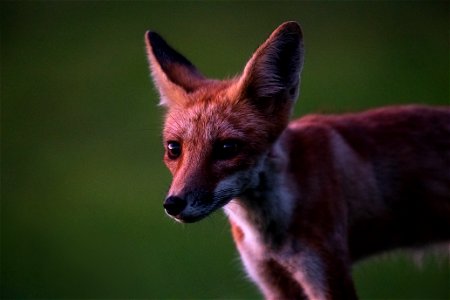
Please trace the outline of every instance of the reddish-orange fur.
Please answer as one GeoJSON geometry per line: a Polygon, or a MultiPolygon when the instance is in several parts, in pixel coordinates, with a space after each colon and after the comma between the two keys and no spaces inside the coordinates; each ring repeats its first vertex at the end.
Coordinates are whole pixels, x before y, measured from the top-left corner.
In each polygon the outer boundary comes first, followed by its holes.
{"type": "Polygon", "coordinates": [[[406,106],[381,108],[361,113],[337,115],[309,115],[288,124],[291,110],[298,94],[299,78],[303,62],[303,46],[301,28],[293,21],[281,25],[255,53],[247,64],[241,76],[225,81],[205,79],[190,62],[169,46],[156,33],[148,32],[146,41],[153,77],[161,95],[161,102],[167,109],[163,136],[167,150],[164,160],[173,175],[173,182],[164,205],[168,214],[182,222],[195,222],[224,206],[231,223],[233,237],[247,271],[267,299],[357,299],[350,272],[352,263],[377,253],[398,248],[424,246],[450,240],[450,109],[446,107],[406,106]]]}

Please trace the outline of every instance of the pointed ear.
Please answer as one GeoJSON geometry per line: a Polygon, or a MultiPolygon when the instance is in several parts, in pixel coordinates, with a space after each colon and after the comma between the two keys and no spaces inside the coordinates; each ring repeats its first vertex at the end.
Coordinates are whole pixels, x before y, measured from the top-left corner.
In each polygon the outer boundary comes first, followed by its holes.
{"type": "Polygon", "coordinates": [[[169,106],[175,103],[179,104],[187,99],[186,95],[197,89],[202,83],[204,78],[191,62],[167,44],[165,40],[160,35],[155,32],[147,31],[145,37],[148,58],[150,63],[151,73],[156,86],[160,94],[160,105],[169,106]]]}
{"type": "Polygon", "coordinates": [[[300,75],[303,65],[303,56],[304,52],[302,31],[298,23],[294,22],[286,22],[279,26],[270,36],[255,52],[247,64],[240,79],[240,93],[252,101],[257,105],[269,106],[278,105],[275,103],[268,104],[267,101],[286,100],[292,105],[298,96],[298,92],[300,79],[300,75]]]}

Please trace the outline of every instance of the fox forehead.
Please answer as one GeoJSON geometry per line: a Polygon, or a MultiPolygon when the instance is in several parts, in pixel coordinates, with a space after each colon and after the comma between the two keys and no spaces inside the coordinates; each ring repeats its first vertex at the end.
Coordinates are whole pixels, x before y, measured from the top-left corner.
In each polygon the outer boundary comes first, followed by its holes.
{"type": "Polygon", "coordinates": [[[259,130],[263,131],[263,123],[256,110],[244,101],[237,101],[221,98],[201,100],[197,100],[195,104],[184,106],[173,107],[167,112],[164,131],[164,140],[173,140],[191,142],[205,143],[205,141],[213,142],[214,140],[237,139],[245,139],[259,130]]]}

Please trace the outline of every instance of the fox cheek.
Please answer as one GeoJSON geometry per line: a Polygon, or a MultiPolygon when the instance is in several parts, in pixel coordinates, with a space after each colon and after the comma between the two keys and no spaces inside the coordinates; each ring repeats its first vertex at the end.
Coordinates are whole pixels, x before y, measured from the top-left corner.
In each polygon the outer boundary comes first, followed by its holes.
{"type": "Polygon", "coordinates": [[[175,176],[176,170],[177,168],[176,163],[170,160],[165,157],[164,159],[164,163],[167,169],[168,169],[172,176],[173,177],[175,176]]]}

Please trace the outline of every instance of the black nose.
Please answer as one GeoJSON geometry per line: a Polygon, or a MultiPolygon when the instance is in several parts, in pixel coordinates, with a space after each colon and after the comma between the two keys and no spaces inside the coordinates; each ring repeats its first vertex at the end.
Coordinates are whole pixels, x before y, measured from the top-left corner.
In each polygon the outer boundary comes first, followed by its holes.
{"type": "Polygon", "coordinates": [[[167,213],[172,216],[175,216],[179,214],[183,211],[187,204],[187,202],[183,199],[179,197],[174,196],[170,196],[165,200],[163,205],[167,213]]]}

